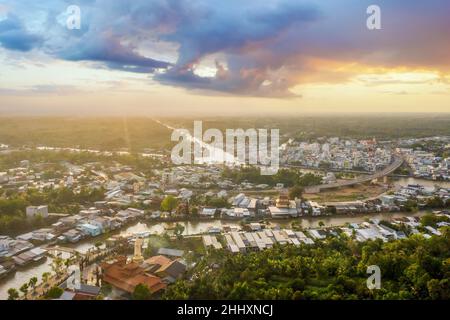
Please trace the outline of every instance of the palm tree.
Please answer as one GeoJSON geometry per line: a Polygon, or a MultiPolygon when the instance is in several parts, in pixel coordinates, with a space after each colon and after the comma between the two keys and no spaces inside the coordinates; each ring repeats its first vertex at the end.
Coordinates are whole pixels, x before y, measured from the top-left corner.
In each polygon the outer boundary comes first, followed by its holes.
{"type": "Polygon", "coordinates": [[[35,289],[36,285],[38,281],[37,277],[32,277],[29,281],[28,286],[32,288],[33,292],[35,289]]]}
{"type": "Polygon", "coordinates": [[[24,298],[26,299],[28,292],[28,283],[24,283],[20,288],[19,290],[23,293],[24,298]]]}
{"type": "Polygon", "coordinates": [[[19,294],[17,290],[15,288],[11,288],[7,290],[8,294],[8,300],[17,300],[19,298],[19,294]]]}
{"type": "Polygon", "coordinates": [[[50,278],[50,273],[48,272],[44,272],[42,275],[42,280],[44,284],[45,282],[45,285],[48,281],[49,276],[50,278]]]}
{"type": "Polygon", "coordinates": [[[53,272],[55,272],[57,276],[58,276],[62,273],[63,259],[59,257],[55,257],[57,258],[54,258],[51,266],[53,272]]]}

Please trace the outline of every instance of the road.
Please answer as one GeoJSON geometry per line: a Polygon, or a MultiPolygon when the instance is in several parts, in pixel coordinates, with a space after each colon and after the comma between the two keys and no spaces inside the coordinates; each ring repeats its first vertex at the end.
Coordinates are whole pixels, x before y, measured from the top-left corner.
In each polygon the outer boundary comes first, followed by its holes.
{"type": "Polygon", "coordinates": [[[373,180],[381,178],[388,175],[392,173],[403,164],[404,161],[402,157],[398,156],[395,156],[395,160],[387,167],[381,171],[375,173],[371,175],[363,176],[357,178],[352,180],[320,185],[312,186],[305,189],[305,193],[318,193],[324,190],[329,189],[333,189],[343,187],[352,186],[358,184],[369,182],[373,180]]]}

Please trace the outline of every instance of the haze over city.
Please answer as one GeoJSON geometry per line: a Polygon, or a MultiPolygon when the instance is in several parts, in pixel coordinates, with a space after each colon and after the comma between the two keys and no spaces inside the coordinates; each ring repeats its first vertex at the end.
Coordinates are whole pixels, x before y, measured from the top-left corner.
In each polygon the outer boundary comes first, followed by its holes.
{"type": "Polygon", "coordinates": [[[448,112],[450,104],[450,43],[448,35],[450,3],[441,0],[421,1],[375,1],[381,9],[381,30],[369,30],[366,26],[366,9],[373,1],[350,0],[344,3],[337,1],[291,1],[287,0],[255,1],[75,1],[80,10],[80,30],[69,30],[65,24],[71,13],[66,11],[72,1],[23,1],[1,0],[0,5],[0,113],[11,115],[115,115],[119,114],[146,115],[187,115],[198,114],[227,115],[243,113],[270,114],[353,112],[448,112]]]}

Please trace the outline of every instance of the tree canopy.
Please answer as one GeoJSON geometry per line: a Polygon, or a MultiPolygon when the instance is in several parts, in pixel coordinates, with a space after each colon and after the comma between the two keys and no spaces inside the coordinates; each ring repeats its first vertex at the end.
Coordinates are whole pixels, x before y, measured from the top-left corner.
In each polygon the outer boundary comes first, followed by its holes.
{"type": "Polygon", "coordinates": [[[169,299],[450,299],[450,231],[447,227],[441,236],[432,236],[429,240],[417,234],[408,238],[385,243],[380,240],[363,242],[357,242],[345,236],[338,238],[330,238],[312,245],[295,246],[291,245],[278,246],[258,252],[251,252],[244,254],[232,254],[226,250],[210,252],[191,272],[192,280],[180,280],[168,288],[164,298],[169,299]],[[366,283],[368,277],[367,266],[376,265],[381,268],[381,290],[368,290],[366,283]]]}

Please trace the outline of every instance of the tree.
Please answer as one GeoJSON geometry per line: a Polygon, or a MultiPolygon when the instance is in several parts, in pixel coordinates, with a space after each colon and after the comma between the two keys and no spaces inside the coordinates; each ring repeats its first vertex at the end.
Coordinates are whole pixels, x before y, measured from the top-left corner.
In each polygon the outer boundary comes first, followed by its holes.
{"type": "Polygon", "coordinates": [[[43,283],[47,284],[49,278],[51,274],[48,272],[44,272],[42,275],[42,279],[43,283]]]}
{"type": "Polygon", "coordinates": [[[138,284],[135,288],[133,292],[132,297],[135,300],[149,300],[151,296],[151,293],[147,285],[143,284],[138,284]]]}
{"type": "Polygon", "coordinates": [[[165,197],[163,201],[161,203],[161,210],[171,212],[177,207],[178,202],[176,198],[170,195],[166,197],[165,197]]]}
{"type": "Polygon", "coordinates": [[[19,294],[17,290],[15,288],[11,288],[7,290],[8,294],[8,300],[17,300],[19,298],[19,294]]]}
{"type": "Polygon", "coordinates": [[[52,271],[56,273],[57,276],[61,275],[64,263],[63,259],[59,257],[55,257],[57,258],[54,258],[51,265],[52,271]]]}
{"type": "Polygon", "coordinates": [[[427,207],[432,208],[440,208],[444,207],[445,203],[444,202],[440,197],[436,196],[435,197],[429,198],[427,201],[427,207]]]}
{"type": "Polygon", "coordinates": [[[181,239],[182,237],[182,233],[184,232],[185,228],[184,226],[178,223],[175,225],[174,232],[175,236],[176,234],[177,239],[181,239]]]}
{"type": "Polygon", "coordinates": [[[19,290],[22,292],[24,297],[26,297],[28,293],[28,289],[29,289],[28,283],[24,283],[20,288],[19,290]]]}
{"type": "Polygon", "coordinates": [[[37,277],[32,277],[29,281],[28,286],[34,291],[35,288],[38,281],[37,277]]]}
{"type": "Polygon", "coordinates": [[[57,299],[63,294],[64,290],[58,287],[59,286],[53,286],[46,294],[46,298],[49,299],[57,299]]]}
{"type": "Polygon", "coordinates": [[[97,241],[95,244],[96,249],[99,251],[100,251],[100,247],[104,244],[100,241],[97,241]]]}
{"type": "Polygon", "coordinates": [[[293,187],[289,190],[289,198],[293,200],[296,198],[300,199],[302,196],[304,189],[300,186],[297,185],[293,187]]]}
{"type": "Polygon", "coordinates": [[[103,283],[101,287],[101,293],[103,296],[107,296],[111,293],[113,288],[112,287],[111,285],[107,283],[103,283]]]}

